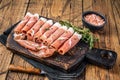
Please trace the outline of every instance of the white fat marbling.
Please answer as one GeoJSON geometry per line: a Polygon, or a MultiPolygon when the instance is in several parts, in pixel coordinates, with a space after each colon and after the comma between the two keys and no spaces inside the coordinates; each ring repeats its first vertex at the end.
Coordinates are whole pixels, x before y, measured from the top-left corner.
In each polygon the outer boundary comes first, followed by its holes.
{"type": "Polygon", "coordinates": [[[74,33],[74,29],[70,27],[68,30],[69,31],[72,33],[74,33]]]}
{"type": "Polygon", "coordinates": [[[27,11],[26,16],[28,16],[32,17],[34,15],[32,13],[28,12],[27,11]]]}
{"type": "Polygon", "coordinates": [[[67,26],[63,26],[59,28],[64,28],[62,29],[66,30],[69,28],[67,26]]]}
{"type": "Polygon", "coordinates": [[[61,27],[61,24],[58,22],[57,21],[54,25],[54,26],[61,27]]]}
{"type": "Polygon", "coordinates": [[[74,34],[74,35],[78,36],[78,39],[81,39],[82,37],[82,35],[77,33],[76,31],[74,34]]]}
{"type": "Polygon", "coordinates": [[[40,20],[43,20],[41,21],[46,22],[48,20],[46,18],[42,17],[40,17],[40,20]]]}
{"type": "Polygon", "coordinates": [[[35,13],[34,16],[38,18],[39,18],[39,14],[35,13]]]}
{"type": "Polygon", "coordinates": [[[53,23],[53,21],[52,20],[49,20],[45,22],[49,24],[52,25],[53,23]]]}

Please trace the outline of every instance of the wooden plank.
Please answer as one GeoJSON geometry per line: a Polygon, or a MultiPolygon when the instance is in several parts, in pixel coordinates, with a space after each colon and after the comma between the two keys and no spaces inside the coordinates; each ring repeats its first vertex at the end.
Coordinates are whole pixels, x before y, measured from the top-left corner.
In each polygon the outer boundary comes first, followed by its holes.
{"type": "MultiPolygon", "coordinates": [[[[32,75],[24,73],[12,73],[11,72],[10,77],[12,77],[12,79],[21,80],[48,80],[48,78],[42,76],[36,75],[32,75]],[[14,75],[16,76],[13,76],[14,75]]],[[[31,1],[24,2],[24,4],[28,4],[27,9],[26,7],[25,12],[30,12],[34,14],[34,13],[38,13],[39,14],[41,10],[41,7],[44,6],[40,4],[43,3],[43,0],[42,1],[38,0],[34,1],[36,0],[29,0],[31,1]]],[[[22,66],[26,68],[29,66],[29,67],[33,68],[33,66],[24,60],[19,56],[18,55],[14,55],[12,63],[16,65],[18,65],[22,66]]],[[[20,9],[23,10],[25,9],[20,9]]],[[[8,76],[9,78],[9,75],[8,76]]]]}
{"type": "MultiPolygon", "coordinates": [[[[0,2],[0,34],[10,26],[16,22],[16,21],[20,19],[20,17],[18,16],[14,17],[13,15],[15,15],[14,13],[15,11],[18,12],[18,10],[19,9],[14,10],[16,9],[13,10],[13,6],[16,4],[12,3],[15,1],[7,0],[3,0],[1,1],[0,2]]],[[[0,43],[0,72],[6,71],[11,61],[13,54],[8,50],[0,43]]],[[[6,78],[7,73],[3,73],[5,74],[0,75],[0,79],[3,80],[7,79],[6,78]]],[[[19,10],[21,13],[19,13],[15,14],[18,15],[22,13],[23,15],[23,13],[19,10]]],[[[18,8],[21,8],[23,7],[21,7],[20,6],[20,4],[18,8]]],[[[24,7],[26,6],[22,6],[24,7]]]]}
{"type": "MultiPolygon", "coordinates": [[[[97,80],[103,79],[107,79],[109,78],[105,76],[108,74],[108,71],[104,69],[102,69],[98,67],[94,66],[96,67],[92,66],[88,66],[87,70],[86,71],[86,80],[95,78],[97,80]]],[[[107,29],[105,25],[105,28],[101,31],[95,33],[93,34],[99,38],[99,40],[98,44],[95,45],[95,47],[102,48],[106,48],[105,42],[105,38],[107,34],[106,32],[105,34],[106,30],[109,30],[108,26],[107,29]]],[[[105,3],[102,4],[102,2],[100,0],[96,1],[93,0],[92,3],[93,1],[93,5],[92,6],[94,7],[92,7],[94,11],[96,11],[102,13],[104,15],[108,13],[103,12],[107,9],[105,7],[102,11],[102,6],[100,5],[105,5],[105,3]]],[[[109,37],[108,38],[109,40],[109,37]]]]}
{"type": "Polygon", "coordinates": [[[91,11],[93,6],[94,5],[92,1],[94,0],[89,0],[89,2],[86,0],[84,0],[83,3],[83,12],[86,11],[91,11]]]}
{"type": "Polygon", "coordinates": [[[71,4],[70,17],[70,22],[72,22],[72,24],[76,25],[74,26],[82,27],[82,0],[71,0],[71,4]]]}
{"type": "Polygon", "coordinates": [[[120,60],[120,53],[119,55],[120,51],[120,41],[119,36],[120,38],[119,32],[120,34],[119,28],[120,30],[119,26],[120,22],[119,20],[120,18],[119,14],[120,16],[119,12],[115,12],[118,11],[116,10],[120,8],[120,1],[119,0],[115,0],[114,4],[113,5],[112,0],[111,1],[111,2],[108,0],[107,1],[106,3],[109,3],[111,5],[108,5],[109,21],[110,23],[109,27],[110,25],[110,35],[111,49],[116,51],[118,56],[117,55],[117,60],[115,66],[114,65],[113,69],[109,70],[109,75],[111,80],[119,80],[120,78],[120,71],[119,73],[120,69],[120,62],[119,64],[120,60]]]}
{"type": "Polygon", "coordinates": [[[5,15],[8,14],[9,15],[11,13],[9,13],[11,1],[9,0],[7,1],[9,2],[5,1],[1,1],[0,6],[0,26],[1,24],[0,31],[0,35],[6,28],[7,30],[7,28],[10,24],[12,22],[8,22],[10,21],[10,17],[5,15]],[[9,21],[6,21],[7,20],[9,21]],[[5,24],[4,25],[4,23],[5,23],[5,24]]]}
{"type": "MultiPolygon", "coordinates": [[[[94,1],[96,0],[91,0],[92,4],[93,4],[92,6],[92,10],[99,12],[106,16],[107,20],[107,25],[104,26],[106,27],[102,30],[98,32],[96,32],[93,34],[99,38],[99,40],[98,44],[95,44],[95,47],[102,48],[106,49],[115,50],[117,53],[120,53],[120,47],[118,34],[119,34],[118,30],[118,26],[119,22],[117,21],[115,23],[115,18],[113,18],[117,15],[115,14],[114,16],[113,13],[113,12],[116,13],[116,12],[113,6],[112,2],[112,0],[100,0],[94,1]],[[117,27],[116,25],[117,23],[117,27]],[[113,7],[113,10],[112,8],[113,7]]],[[[95,66],[89,65],[86,70],[86,77],[85,75],[86,80],[90,80],[94,79],[99,80],[119,80],[120,76],[119,78],[120,75],[119,70],[120,69],[119,64],[118,62],[120,61],[119,58],[119,54],[118,55],[117,61],[114,67],[113,68],[113,69],[108,70],[100,68],[95,66]]],[[[88,5],[84,4],[82,5],[86,6],[88,5]]],[[[119,17],[117,17],[116,20],[118,20],[119,17]]],[[[120,8],[120,7],[117,6],[117,8],[120,8]]],[[[118,13],[117,13],[118,16],[120,14],[118,13]]]]}
{"type": "MultiPolygon", "coordinates": [[[[98,77],[94,74],[97,74],[95,73],[96,67],[95,66],[88,64],[90,65],[87,65],[86,69],[85,80],[89,80],[96,79],[98,77]]],[[[84,0],[83,3],[83,12],[88,11],[92,11],[93,9],[93,4],[94,6],[93,1],[94,0],[89,0],[89,2],[88,4],[88,0],[84,0]]],[[[99,37],[95,32],[94,34],[95,36],[99,38],[99,37]]],[[[96,42],[95,46],[97,47],[98,45],[96,42]]]]}
{"type": "MultiPolygon", "coordinates": [[[[23,73],[11,73],[12,78],[18,80],[25,80],[23,79],[28,80],[45,80],[43,79],[49,80],[47,78],[42,76],[36,75],[31,75],[23,73]],[[12,76],[13,74],[17,76],[12,76]]],[[[36,0],[31,0],[23,4],[28,4],[27,9],[26,7],[26,12],[30,12],[34,14],[35,13],[40,13],[42,5],[41,4],[43,0],[42,1],[38,0],[34,1],[36,0]]],[[[33,68],[33,66],[21,58],[17,55],[14,55],[13,61],[12,62],[13,64],[22,66],[26,68],[29,66],[29,67],[33,68]]]]}
{"type": "MultiPolygon", "coordinates": [[[[24,1],[20,1],[18,2],[14,1],[14,3],[12,4],[14,4],[13,8],[15,8],[12,10],[19,10],[20,8],[20,11],[15,11],[15,14],[13,14],[18,16],[16,16],[15,17],[19,16],[17,17],[20,17],[19,20],[23,18],[22,17],[26,14],[25,13],[29,11],[27,11],[29,6],[30,5],[34,4],[35,5],[34,8],[38,7],[36,8],[40,7],[39,6],[38,2],[39,3],[38,1],[34,2],[28,0],[26,1],[22,0],[24,1]],[[23,16],[22,14],[17,15],[17,12],[18,13],[23,13],[23,16]],[[20,7],[21,5],[21,9],[20,7]]],[[[14,72],[10,72],[7,77],[8,80],[10,79],[13,80],[13,79],[18,80],[34,80],[32,79],[39,80],[44,79],[44,77],[40,77],[37,75],[31,75],[24,73],[14,72]]],[[[22,66],[26,68],[29,66],[29,67],[33,68],[33,66],[24,60],[19,56],[15,54],[12,61],[12,64],[22,66]]],[[[35,11],[37,11],[36,9],[35,11]]]]}
{"type": "MultiPolygon", "coordinates": [[[[28,0],[24,1],[24,0],[20,2],[19,2],[12,0],[13,1],[9,0],[2,0],[0,8],[0,15],[2,18],[1,22],[0,20],[1,24],[0,33],[1,33],[9,27],[18,21],[24,16],[26,8],[27,8],[27,4],[24,3],[28,2],[28,0]]],[[[12,59],[13,53],[8,50],[2,45],[0,47],[0,52],[1,54],[0,59],[1,63],[0,64],[1,64],[0,69],[0,71],[4,71],[7,70],[8,67],[12,59]]],[[[16,75],[13,73],[9,73],[8,76],[10,77],[6,77],[7,73],[6,73],[2,75],[0,75],[0,78],[1,80],[10,79],[8,78],[16,75]]]]}
{"type": "Polygon", "coordinates": [[[55,4],[57,5],[52,5],[51,10],[52,11],[50,11],[53,17],[53,19],[60,20],[60,19],[63,20],[68,20],[69,22],[70,18],[70,4],[71,0],[59,0],[59,2],[55,1],[54,0],[54,4],[55,4]],[[61,5],[58,7],[56,6],[61,5]],[[58,9],[58,10],[57,11],[57,9],[58,9]],[[67,14],[67,15],[66,16],[66,14],[67,14]],[[57,15],[57,16],[56,17],[56,15],[57,15]]]}
{"type": "Polygon", "coordinates": [[[114,14],[113,14],[115,18],[116,25],[115,25],[117,30],[115,31],[117,31],[117,35],[119,40],[118,39],[120,45],[120,35],[119,37],[120,33],[120,26],[119,28],[120,24],[120,19],[119,21],[120,17],[120,9],[119,11],[120,5],[120,1],[118,0],[116,0],[112,2],[113,8],[112,6],[113,10],[114,14]]]}

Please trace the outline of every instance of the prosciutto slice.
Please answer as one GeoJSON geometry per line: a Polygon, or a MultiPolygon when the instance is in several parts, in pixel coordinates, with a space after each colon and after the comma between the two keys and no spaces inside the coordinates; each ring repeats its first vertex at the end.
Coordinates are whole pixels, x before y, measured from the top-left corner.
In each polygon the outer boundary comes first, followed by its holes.
{"type": "Polygon", "coordinates": [[[31,41],[25,40],[17,40],[15,41],[19,43],[19,44],[27,49],[34,51],[39,51],[40,49],[40,45],[37,43],[31,41]]]}
{"type": "Polygon", "coordinates": [[[39,40],[39,36],[40,38],[43,33],[44,35],[44,31],[45,32],[52,26],[53,22],[52,20],[48,20],[39,30],[34,36],[34,40],[39,43],[40,43],[39,40]]]}
{"type": "Polygon", "coordinates": [[[14,33],[13,37],[14,35],[14,40],[21,40],[25,39],[26,35],[23,33],[14,33]]]}
{"type": "Polygon", "coordinates": [[[34,14],[29,20],[26,25],[22,28],[22,32],[26,34],[28,30],[30,30],[37,21],[39,19],[39,15],[38,14],[34,14]]]}
{"type": "Polygon", "coordinates": [[[76,31],[75,33],[61,46],[58,50],[59,54],[63,55],[76,45],[82,37],[82,35],[77,33],[76,31]]]}
{"type": "Polygon", "coordinates": [[[46,18],[41,17],[34,25],[27,33],[27,39],[29,40],[33,40],[33,38],[34,34],[38,32],[40,28],[47,20],[46,18]]]}
{"type": "Polygon", "coordinates": [[[41,58],[46,58],[52,56],[54,54],[55,50],[54,48],[49,47],[45,46],[47,47],[43,48],[40,50],[36,52],[31,50],[29,50],[30,53],[37,56],[41,58]]]}
{"type": "Polygon", "coordinates": [[[57,50],[61,45],[73,35],[74,31],[72,28],[69,28],[68,30],[63,33],[60,37],[51,44],[51,46],[57,50]]]}
{"type": "Polygon", "coordinates": [[[39,39],[39,41],[43,42],[45,40],[53,33],[61,26],[57,21],[53,26],[48,29],[39,39]]]}
{"type": "Polygon", "coordinates": [[[50,45],[58,38],[67,30],[67,27],[65,26],[61,26],[63,27],[59,27],[59,29],[58,29],[52,34],[51,35],[48,39],[47,37],[47,41],[46,39],[44,43],[46,45],[50,45]]]}
{"type": "Polygon", "coordinates": [[[22,20],[17,26],[14,30],[15,33],[21,33],[21,30],[26,24],[33,15],[32,14],[28,12],[22,20]]]}
{"type": "Polygon", "coordinates": [[[46,58],[51,56],[55,54],[54,53],[55,51],[59,52],[59,54],[63,55],[76,45],[79,41],[81,39],[82,35],[77,33],[78,32],[74,32],[74,29],[71,27],[68,28],[67,26],[62,26],[59,22],[53,23],[53,20],[47,20],[46,18],[42,17],[39,18],[39,15],[37,14],[32,15],[31,13],[27,13],[23,19],[17,26],[14,30],[14,35],[13,33],[14,39],[15,41],[23,47],[25,48],[32,54],[39,57],[40,58],[46,58]]]}

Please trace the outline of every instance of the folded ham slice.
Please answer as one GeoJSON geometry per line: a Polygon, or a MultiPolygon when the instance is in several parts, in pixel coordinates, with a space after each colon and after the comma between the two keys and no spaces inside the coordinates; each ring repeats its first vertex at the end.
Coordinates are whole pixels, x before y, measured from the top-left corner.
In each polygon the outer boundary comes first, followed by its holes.
{"type": "Polygon", "coordinates": [[[15,33],[21,33],[21,30],[26,24],[33,15],[32,14],[28,12],[18,25],[16,27],[14,30],[15,33]]]}
{"type": "Polygon", "coordinates": [[[73,28],[70,28],[64,32],[60,37],[51,44],[51,46],[57,50],[62,44],[72,36],[74,32],[73,28]]]}
{"type": "Polygon", "coordinates": [[[23,33],[14,33],[13,37],[14,35],[14,40],[21,40],[25,39],[26,35],[23,33]]]}
{"type": "Polygon", "coordinates": [[[44,41],[45,46],[46,45],[50,45],[59,37],[67,30],[67,27],[65,26],[60,26],[62,27],[58,27],[60,28],[58,29],[52,34],[51,35],[51,36],[44,41]]]}
{"type": "Polygon", "coordinates": [[[22,28],[22,32],[26,34],[28,30],[30,30],[37,21],[39,19],[39,15],[38,14],[34,14],[29,20],[26,25],[22,28]]]}
{"type": "Polygon", "coordinates": [[[39,51],[40,49],[40,44],[30,41],[26,40],[17,40],[15,41],[19,43],[19,44],[27,49],[35,51],[39,51]]]}
{"type": "Polygon", "coordinates": [[[47,20],[46,18],[41,17],[34,25],[27,33],[27,39],[32,41],[33,39],[34,34],[38,32],[40,28],[47,20]]]}
{"type": "Polygon", "coordinates": [[[34,55],[39,57],[40,58],[46,58],[52,56],[54,54],[55,50],[54,48],[46,46],[47,47],[43,48],[40,50],[36,52],[36,51],[29,50],[30,53],[34,55]]]}
{"type": "Polygon", "coordinates": [[[44,31],[45,32],[53,25],[53,21],[51,20],[50,20],[46,21],[46,22],[39,30],[34,36],[34,40],[39,43],[40,43],[39,38],[39,36],[40,38],[43,33],[44,35],[44,31]]]}
{"type": "Polygon", "coordinates": [[[76,31],[75,33],[61,46],[58,50],[59,54],[63,55],[76,45],[82,37],[82,35],[77,33],[76,31]]]}
{"type": "Polygon", "coordinates": [[[54,25],[49,28],[50,29],[46,31],[46,32],[38,39],[42,42],[45,40],[53,33],[61,26],[57,21],[54,25]]]}

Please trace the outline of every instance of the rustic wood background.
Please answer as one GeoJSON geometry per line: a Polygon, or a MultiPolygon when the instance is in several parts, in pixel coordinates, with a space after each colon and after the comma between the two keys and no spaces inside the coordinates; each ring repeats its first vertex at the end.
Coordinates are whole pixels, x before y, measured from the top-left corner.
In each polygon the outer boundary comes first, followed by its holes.
{"type": "MultiPolygon", "coordinates": [[[[9,27],[14,24],[18,21],[22,19],[26,13],[26,12],[37,13],[43,16],[55,19],[56,20],[67,20],[73,23],[74,25],[83,27],[82,25],[81,16],[83,11],[91,10],[99,12],[106,16],[107,20],[107,23],[102,31],[94,32],[94,35],[99,38],[99,40],[96,44],[95,42],[95,47],[99,48],[108,49],[116,51],[118,55],[116,64],[115,65],[112,69],[109,70],[103,69],[99,67],[91,65],[88,65],[86,69],[83,74],[82,74],[78,80],[120,80],[120,0],[0,0],[0,34],[9,27]]],[[[7,70],[9,65],[11,64],[23,66],[27,68],[28,67],[34,67],[28,63],[17,55],[12,53],[11,51],[7,50],[5,46],[3,46],[0,42],[0,72],[6,71],[7,70]]],[[[34,75],[23,73],[11,72],[7,72],[5,73],[0,75],[0,80],[49,80],[47,79],[49,78],[38,75],[34,75]]]]}

